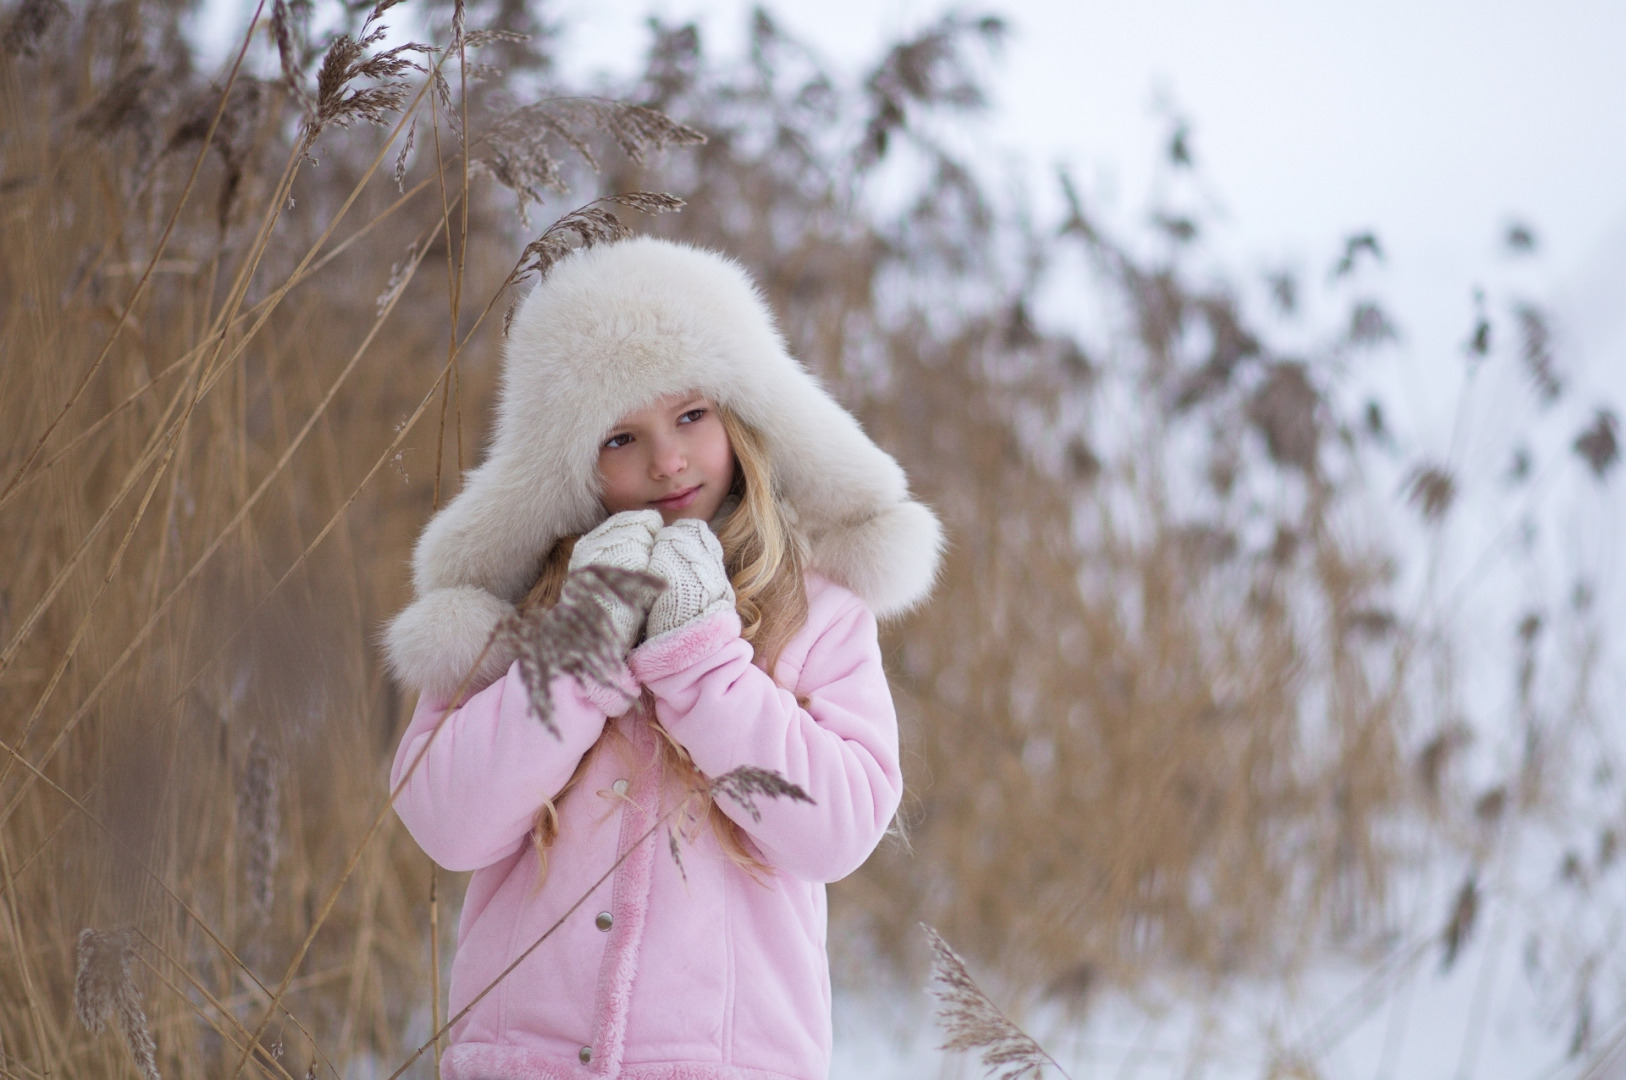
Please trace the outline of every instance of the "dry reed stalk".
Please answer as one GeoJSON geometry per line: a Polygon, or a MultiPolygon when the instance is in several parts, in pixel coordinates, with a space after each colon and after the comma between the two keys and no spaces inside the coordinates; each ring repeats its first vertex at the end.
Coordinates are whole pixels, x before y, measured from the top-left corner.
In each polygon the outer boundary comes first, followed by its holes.
{"type": "MultiPolygon", "coordinates": [[[[186,205],[200,170],[207,156],[213,134],[219,123],[252,38],[252,28],[265,4],[260,0],[231,68],[215,115],[202,139],[198,154],[180,197],[129,300],[122,306],[120,317],[98,354],[56,415],[46,426],[23,461],[0,492],[1,499],[20,482],[62,420],[77,402],[93,377],[100,371],[128,317],[141,297],[186,205]]],[[[47,10],[53,6],[50,0],[29,0],[17,14],[21,23],[24,12],[47,10]]],[[[25,20],[31,24],[39,22],[38,16],[25,20]]]]}
{"type": "MultiPolygon", "coordinates": [[[[1445,733],[1451,713],[1406,685],[1433,660],[1410,615],[1390,611],[1380,550],[1353,543],[1343,508],[1361,483],[1337,437],[1336,377],[1312,350],[1295,369],[1241,301],[1114,241],[1074,191],[1062,241],[1020,234],[918,121],[971,107],[956,36],[982,33],[964,20],[901,44],[876,86],[827,76],[765,18],[753,26],[751,65],[717,65],[684,27],[659,27],[639,97],[709,135],[673,172],[687,212],[660,231],[727,248],[760,275],[789,341],[903,461],[955,541],[936,615],[887,632],[908,749],[913,856],[890,847],[833,894],[834,942],[902,941],[923,916],[1021,987],[1077,1004],[1097,985],[1130,989],[1171,969],[1214,977],[1288,970],[1383,907],[1397,821],[1442,838],[1485,837],[1480,789],[1463,798],[1445,733]],[[1034,285],[1047,269],[1007,273],[990,254],[1021,246],[1045,265],[1081,250],[1113,333],[1081,340],[1046,329],[1034,285]],[[879,118],[886,157],[920,154],[920,207],[878,221],[856,213],[869,174],[853,142],[879,118]],[[1127,386],[1136,430],[1117,442],[1094,419],[1127,386]]],[[[296,158],[312,65],[298,4],[273,10],[272,30],[291,100],[271,94],[253,132],[245,92],[220,93],[121,42],[110,20],[58,20],[35,59],[0,58],[9,160],[0,190],[0,350],[23,359],[0,370],[1,554],[13,571],[0,586],[0,735],[8,939],[0,943],[0,1020],[12,1069],[36,1041],[45,1060],[116,1069],[111,1050],[64,1026],[77,927],[98,923],[95,848],[113,842],[94,803],[127,782],[114,732],[127,727],[167,749],[158,843],[130,916],[152,930],[153,956],[194,964],[158,1026],[165,1074],[216,1077],[279,1022],[327,1042],[342,1022],[362,1054],[389,1061],[422,994],[427,864],[353,778],[374,774],[405,706],[383,682],[366,630],[403,602],[405,551],[438,494],[415,428],[440,397],[444,430],[494,385],[484,321],[516,272],[508,190],[444,179],[497,152],[489,120],[511,114],[469,66],[448,81],[445,47],[389,132],[326,129],[318,171],[296,158]],[[232,813],[247,732],[267,725],[283,758],[277,900],[256,930],[255,889],[221,889],[223,855],[186,823],[232,813]],[[240,636],[275,597],[313,588],[323,599],[305,619],[335,659],[306,704],[254,704],[279,668],[240,636]],[[150,64],[175,81],[175,112],[87,142],[76,121],[120,73],[150,64]],[[423,98],[457,130],[456,157],[414,185],[404,171],[423,98]],[[259,1033],[246,1016],[217,1044],[209,1000],[268,1012],[259,1033]],[[446,257],[445,288],[409,272],[386,284],[383,268],[446,257]],[[293,960],[282,988],[264,986],[243,955],[293,960]],[[297,971],[352,972],[363,955],[380,977],[313,980],[297,971]],[[466,295],[493,299],[465,328],[466,295]],[[123,264],[147,275],[127,293],[123,264]]],[[[1512,318],[1501,352],[1485,308],[1473,364],[1519,363],[1541,398],[1562,381],[1547,317],[1512,318]]],[[[651,179],[569,106],[551,107],[559,177],[579,163],[609,163],[603,190],[642,190],[651,179]]],[[[346,60],[332,60],[328,108],[373,84],[363,11],[346,60]]],[[[1611,427],[1596,412],[1574,441],[1575,469],[1609,472],[1611,427]]],[[[1329,348],[1382,347],[1382,311],[1351,311],[1329,348]]],[[[1536,810],[1543,764],[1503,786],[1502,822],[1536,810]]],[[[1374,236],[1347,242],[1339,282],[1382,255],[1374,236]]],[[[1597,1000],[1592,1047],[1611,1045],[1610,1004],[1597,1000]]],[[[1545,679],[1532,647],[1527,711],[1539,709],[1545,679]]],[[[543,53],[498,34],[506,61],[543,53]]],[[[1276,303],[1292,308],[1300,286],[1281,274],[1276,303]]],[[[1168,232],[1205,223],[1170,208],[1168,232]]],[[[460,59],[483,32],[454,33],[460,59]]],[[[546,194],[540,159],[525,183],[546,194]]]]}
{"type": "MultiPolygon", "coordinates": [[[[456,126],[464,152],[460,154],[462,187],[458,199],[460,213],[457,256],[454,262],[452,244],[447,245],[446,262],[450,309],[447,331],[448,347],[448,373],[441,385],[441,404],[437,429],[432,506],[437,512],[441,505],[441,472],[444,455],[445,420],[454,385],[458,382],[458,326],[461,313],[468,231],[469,154],[461,133],[467,130],[467,86],[461,102],[465,110],[460,123],[453,121],[449,112],[448,120],[456,126]]],[[[445,164],[441,148],[438,110],[443,100],[438,92],[430,101],[436,181],[441,196],[442,218],[450,231],[451,209],[445,177],[445,164]]],[[[454,34],[458,47],[460,80],[466,74],[466,39],[462,30],[460,12],[454,34]]],[[[459,474],[462,470],[462,439],[461,412],[459,408],[454,434],[456,439],[459,474]]],[[[404,149],[397,163],[398,175],[404,165],[404,149]]],[[[436,91],[445,83],[436,70],[436,91]]]]}
{"type": "MultiPolygon", "coordinates": [[[[152,478],[144,493],[131,522],[114,554],[102,583],[103,591],[112,580],[121,564],[130,542],[135,535],[167,466],[172,458],[178,443],[205,388],[204,383],[196,377],[198,369],[194,366],[190,383],[192,390],[179,416],[169,427],[165,437],[159,438],[159,429],[154,430],[154,442],[149,445],[148,454],[158,455],[152,478]]],[[[44,613],[66,583],[73,568],[77,566],[82,556],[87,553],[100,528],[110,520],[112,512],[134,486],[135,482],[154,458],[149,456],[142,459],[127,475],[126,482],[86,536],[68,562],[68,566],[59,573],[45,593],[28,615],[14,637],[12,645],[0,654],[0,672],[10,662],[13,648],[27,637],[34,624],[44,613]]],[[[38,717],[42,712],[61,675],[76,652],[79,640],[88,626],[96,605],[93,599],[83,618],[72,642],[63,657],[55,675],[37,702],[24,731],[24,742],[38,717]]],[[[226,340],[222,335],[211,359],[204,365],[208,369],[219,370],[217,362],[226,340]]],[[[48,761],[76,721],[71,721],[46,753],[44,760],[48,761]]],[[[21,792],[0,816],[0,826],[4,823],[21,797],[21,792]]],[[[0,784],[9,773],[11,764],[9,759],[4,768],[0,768],[0,784]]],[[[245,505],[240,517],[245,516],[255,500],[251,500],[245,505]]],[[[194,570],[199,570],[207,559],[207,554],[194,565],[194,570]]],[[[228,317],[236,312],[229,307],[221,310],[228,317]]],[[[262,492],[269,484],[271,477],[267,477],[260,488],[262,492]]],[[[239,286],[246,285],[247,276],[240,275],[239,286]]],[[[262,227],[262,238],[269,230],[269,223],[262,227]]],[[[182,394],[178,393],[172,401],[172,405],[180,400],[182,394]]],[[[163,613],[161,608],[154,616],[154,622],[163,613]]],[[[179,588],[170,594],[170,600],[177,594],[179,588]]],[[[263,324],[268,313],[255,328],[263,324]]],[[[291,180],[291,171],[284,176],[291,180]]],[[[36,452],[43,443],[43,439],[36,447],[36,452]]],[[[257,254],[250,262],[257,262],[257,254]]],[[[354,359],[359,361],[360,351],[354,359]]],[[[293,448],[284,457],[290,456],[293,448]]],[[[238,286],[234,286],[234,292],[238,290],[238,286]]]]}
{"type": "MultiPolygon", "coordinates": [[[[297,437],[293,440],[275,468],[262,480],[255,490],[244,502],[233,521],[201,555],[181,581],[168,595],[160,606],[149,619],[147,624],[117,661],[98,686],[70,719],[51,746],[47,750],[43,759],[48,761],[54,754],[65,738],[99,695],[100,688],[108,683],[124,662],[145,639],[147,632],[154,628],[168,608],[170,603],[201,571],[210,557],[219,547],[229,533],[243,521],[299,446],[327,405],[332,399],[339,385],[361,359],[372,337],[371,333],[352,357],[350,364],[341,372],[339,377],[323,402],[319,405],[297,437]]],[[[624,234],[624,228],[612,215],[598,210],[592,225],[570,219],[583,215],[593,216],[593,208],[589,207],[576,211],[562,219],[565,223],[559,234],[554,234],[551,229],[538,241],[527,249],[515,271],[511,273],[504,287],[522,279],[526,272],[536,272],[535,267],[542,264],[543,258],[556,258],[560,252],[544,241],[550,241],[550,235],[561,235],[572,234],[580,236],[583,243],[591,243],[592,239],[600,235],[600,228],[607,227],[616,230],[617,235],[624,234]]],[[[679,208],[681,203],[667,196],[656,193],[645,193],[640,192],[606,197],[605,201],[619,202],[649,213],[656,213],[679,208]]],[[[393,302],[378,314],[373,326],[373,334],[376,334],[393,308],[393,302]]],[[[161,466],[142,503],[142,512],[156,487],[158,476],[162,474],[161,466]]],[[[9,815],[11,810],[21,798],[20,793],[0,816],[0,825],[9,815]]],[[[268,311],[249,332],[249,338],[253,335],[269,316],[268,311]]],[[[49,696],[49,687],[46,694],[36,705],[36,714],[42,710],[45,702],[49,696]]],[[[470,329],[470,335],[491,309],[490,303],[476,322],[476,327],[470,329]]],[[[135,524],[139,523],[143,513],[139,511],[128,535],[133,535],[135,524]]],[[[62,662],[63,669],[75,651],[71,648],[62,662]]],[[[456,361],[455,352],[448,365],[449,371],[456,361]]],[[[333,226],[331,224],[322,239],[331,234],[333,226]]],[[[67,576],[65,572],[59,577],[58,581],[65,581],[67,576]]],[[[321,240],[312,250],[312,254],[320,248],[321,240]]],[[[371,168],[376,168],[379,161],[376,157],[371,168]]],[[[280,291],[285,293],[289,287],[285,284],[280,291]]],[[[413,420],[422,413],[420,408],[419,413],[414,415],[413,420]]],[[[132,470],[131,479],[137,474],[132,470]]],[[[197,394],[191,400],[197,401],[197,394]]],[[[109,580],[113,571],[109,570],[109,580]]],[[[113,570],[118,566],[116,560],[113,570]]],[[[186,419],[183,413],[182,423],[186,419]]],[[[495,303],[495,295],[491,303],[495,303]]],[[[87,625],[89,616],[85,618],[87,625]]],[[[398,290],[395,298],[399,297],[398,290]]],[[[19,634],[19,640],[23,635],[19,634]]]]}
{"type": "MultiPolygon", "coordinates": [[[[269,486],[271,481],[291,457],[322,412],[331,401],[339,386],[358,362],[365,351],[366,341],[354,354],[350,364],[341,372],[340,377],[308,421],[299,438],[295,439],[283,456],[277,468],[262,481],[255,494],[246,500],[232,526],[222,533],[219,540],[224,540],[226,533],[242,521],[258,499],[269,486]]],[[[146,459],[130,471],[124,486],[82,544],[80,549],[70,561],[70,567],[78,562],[80,556],[86,551],[100,526],[107,521],[112,509],[122,498],[145,467],[146,459]]],[[[124,549],[144,515],[145,508],[149,502],[159,479],[163,472],[162,462],[154,475],[152,482],[143,498],[142,504],[126,534],[125,540],[117,553],[104,581],[104,585],[111,580],[112,576],[121,560],[124,549]]],[[[42,600],[38,603],[14,638],[14,642],[21,642],[27,635],[27,631],[41,614],[62,583],[66,582],[68,575],[67,571],[63,571],[57,578],[42,600]]],[[[194,565],[193,569],[176,590],[172,591],[164,603],[149,622],[148,627],[153,626],[166,608],[170,600],[174,598],[187,581],[194,577],[197,571],[201,570],[208,557],[219,546],[217,541],[194,565]]],[[[295,277],[290,279],[290,283],[285,283],[279,290],[279,295],[285,295],[291,286],[291,282],[296,279],[299,271],[304,269],[310,259],[330,235],[337,222],[337,218],[329,226],[323,236],[307,255],[305,260],[295,273],[295,277]]],[[[207,385],[195,388],[186,411],[182,415],[170,428],[171,433],[179,431],[184,424],[190,412],[191,405],[196,403],[202,392],[214,384],[211,380],[207,385]]],[[[243,348],[270,316],[269,308],[259,319],[246,336],[244,342],[232,354],[233,360],[242,353],[243,348]]],[[[32,729],[35,720],[49,698],[50,690],[55,684],[54,680],[36,705],[35,711],[25,729],[25,734],[32,729]]],[[[374,334],[383,323],[393,308],[393,304],[380,311],[374,323],[374,334]]],[[[62,662],[64,668],[75,652],[76,644],[68,649],[62,662]]],[[[163,462],[167,463],[175,445],[172,439],[167,445],[163,462]]],[[[5,654],[0,654],[0,670],[10,658],[5,654]]],[[[6,771],[9,771],[10,761],[4,770],[0,770],[0,783],[4,780],[6,771]]],[[[0,815],[0,824],[9,816],[11,807],[8,807],[5,813],[0,815]]],[[[219,346],[224,344],[225,339],[222,335],[216,339],[219,343],[215,355],[219,355],[219,346]]],[[[88,611],[79,631],[81,634],[89,619],[88,611]]],[[[180,400],[180,393],[172,400],[171,407],[180,400]]],[[[346,201],[345,208],[341,208],[340,216],[350,203],[346,201]]],[[[376,168],[379,159],[375,159],[372,168],[376,168]]],[[[159,429],[155,429],[154,436],[164,426],[161,424],[159,429]]],[[[151,450],[156,450],[158,444],[152,444],[151,450]]],[[[138,637],[138,641],[131,644],[133,648],[144,634],[138,637]]],[[[49,759],[54,750],[47,753],[46,758],[49,759]]],[[[76,720],[69,723],[68,727],[70,730],[76,720]]],[[[97,695],[93,691],[92,700],[97,695]]],[[[90,608],[94,611],[94,602],[90,608]]],[[[115,671],[119,665],[115,663],[115,671]]],[[[197,354],[201,359],[201,353],[197,354]]]]}
{"type": "MultiPolygon", "coordinates": [[[[442,1027],[440,943],[439,934],[438,873],[433,866],[430,871],[429,924],[430,950],[430,992],[431,1026],[438,1033],[442,1027]]],[[[436,1080],[441,1079],[439,1038],[432,1038],[433,1055],[432,1070],[436,1080]]]]}
{"type": "Polygon", "coordinates": [[[48,1080],[52,1072],[51,1046],[46,1033],[37,996],[37,991],[18,909],[18,897],[7,844],[4,836],[0,836],[0,869],[3,873],[6,895],[2,898],[5,905],[5,925],[11,942],[22,984],[23,997],[36,1041],[35,1051],[40,1060],[40,1074],[48,1080]]]}
{"type": "MultiPolygon", "coordinates": [[[[18,482],[0,497],[1,510],[29,483],[42,476],[59,462],[117,418],[120,413],[137,403],[166,377],[194,363],[201,350],[212,345],[214,338],[210,337],[192,347],[142,386],[106,411],[95,421],[70,439],[55,455],[34,470],[20,469],[18,482]]],[[[324,255],[302,271],[291,275],[288,282],[290,287],[296,287],[308,277],[319,272],[426,188],[429,181],[420,182],[343,241],[328,250],[324,255]]],[[[235,329],[244,320],[261,315],[277,299],[273,297],[259,301],[253,308],[236,316],[225,332],[235,329]]],[[[391,294],[406,284],[392,271],[392,279],[386,293],[391,294]]],[[[413,260],[409,248],[408,263],[413,260]]]]}
{"type": "MultiPolygon", "coordinates": [[[[324,397],[272,469],[243,502],[229,523],[203,551],[179,582],[156,608],[146,623],[59,732],[42,756],[40,766],[48,763],[112,679],[158,625],[174,600],[200,575],[210,559],[236,528],[241,525],[296,452],[334,398],[346,377],[352,373],[393,308],[393,302],[375,320],[371,332],[354,353],[324,397]]],[[[176,443],[172,438],[169,444],[107,574],[103,581],[104,588],[110,582],[163,474],[163,467],[173,454],[176,443]]],[[[25,738],[42,712],[59,678],[76,651],[78,643],[89,623],[91,611],[87,611],[55,675],[37,702],[24,731],[25,738]]],[[[1,828],[27,791],[27,784],[0,813],[1,828]]],[[[0,781],[4,780],[11,764],[10,759],[0,771],[0,781]]],[[[53,585],[53,590],[68,579],[64,571],[53,585]]],[[[189,402],[195,404],[200,395],[195,391],[189,402]]],[[[43,612],[43,600],[35,609],[35,613],[43,612]]],[[[191,404],[178,423],[183,423],[190,410],[191,404]]],[[[79,553],[89,549],[88,537],[79,553]]],[[[133,469],[129,477],[132,481],[139,473],[133,469]]],[[[25,635],[21,630],[16,638],[20,642],[25,635]]]]}
{"type": "MultiPolygon", "coordinates": [[[[262,606],[285,584],[289,581],[304,562],[338,524],[351,505],[385,464],[399,454],[398,448],[422,416],[452,370],[458,354],[454,354],[429,392],[413,412],[397,428],[396,437],[379,456],[353,492],[341,502],[338,508],[317,534],[271,587],[260,602],[262,606]]],[[[379,312],[375,327],[383,322],[403,290],[397,287],[390,290],[390,300],[385,309],[379,312]]],[[[472,337],[491,310],[501,293],[500,288],[467,333],[472,337]]],[[[236,632],[218,645],[211,657],[210,662],[222,655],[236,638],[236,632]]],[[[183,694],[207,667],[205,663],[182,690],[183,694]]],[[[421,259],[425,246],[415,243],[410,249],[421,259]]],[[[504,289],[515,280],[517,269],[510,274],[503,287],[504,289]]],[[[152,627],[155,620],[150,620],[143,632],[152,627]]],[[[359,349],[355,359],[359,359],[360,353],[359,349]]],[[[280,464],[286,464],[286,456],[280,464]]],[[[392,280],[396,273],[392,269],[392,280]]]]}
{"type": "MultiPolygon", "coordinates": [[[[211,994],[207,987],[189,971],[187,967],[167,954],[149,938],[142,934],[143,943],[161,955],[187,981],[185,989],[174,983],[167,974],[138,952],[135,957],[180,1001],[190,1001],[189,995],[195,994],[203,999],[210,1009],[229,1023],[229,1031],[199,1010],[194,1010],[224,1042],[245,1046],[248,1033],[230,1009],[211,994]],[[239,1043],[235,1041],[234,1036],[246,1041],[239,1043]]],[[[266,1052],[262,1055],[269,1062],[255,1062],[270,1076],[273,1070],[285,1080],[293,1079],[280,1060],[282,1054],[266,1052]]]]}
{"type": "MultiPolygon", "coordinates": [[[[169,901],[187,917],[243,976],[268,1000],[272,1000],[271,992],[254,974],[252,970],[218,935],[196,910],[185,900],[145,860],[137,858],[136,866],[162,890],[169,901]]],[[[39,780],[70,804],[77,813],[111,841],[117,842],[116,834],[81,802],[18,755],[13,748],[0,741],[0,749],[23,761],[24,768],[34,772],[39,780]]],[[[8,908],[15,890],[4,845],[0,843],[0,868],[6,868],[6,891],[8,895],[8,908]]],[[[310,1033],[293,1014],[283,1010],[285,1016],[315,1048],[315,1042],[310,1033]]],[[[25,960],[24,975],[27,981],[26,955],[19,947],[17,955],[25,960]]],[[[244,1044],[253,1045],[258,1036],[244,1044]]]]}

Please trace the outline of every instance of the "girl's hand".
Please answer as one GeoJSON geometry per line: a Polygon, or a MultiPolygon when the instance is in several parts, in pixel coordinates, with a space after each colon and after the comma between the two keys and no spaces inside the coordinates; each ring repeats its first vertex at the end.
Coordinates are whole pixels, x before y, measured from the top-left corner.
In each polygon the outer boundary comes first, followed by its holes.
{"type": "MultiPolygon", "coordinates": [[[[577,541],[568,564],[570,573],[591,565],[641,572],[650,569],[651,553],[663,524],[662,514],[657,510],[622,511],[611,516],[577,541]]],[[[643,619],[642,612],[617,602],[606,604],[624,653],[636,643],[643,619]]]]}
{"type": "Polygon", "coordinates": [[[706,523],[698,519],[682,519],[658,531],[646,569],[666,580],[667,588],[654,602],[648,617],[646,639],[653,639],[662,634],[734,607],[735,598],[723,560],[721,545],[706,523]]]}

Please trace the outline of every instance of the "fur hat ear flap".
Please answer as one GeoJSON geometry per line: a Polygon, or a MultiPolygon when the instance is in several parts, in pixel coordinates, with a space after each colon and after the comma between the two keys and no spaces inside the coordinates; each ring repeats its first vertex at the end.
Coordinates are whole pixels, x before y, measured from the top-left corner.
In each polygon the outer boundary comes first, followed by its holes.
{"type": "Polygon", "coordinates": [[[550,473],[536,466],[528,447],[497,446],[490,460],[468,473],[463,488],[428,524],[414,549],[414,584],[420,595],[436,589],[465,585],[475,585],[503,600],[516,603],[532,584],[549,549],[559,536],[588,529],[604,516],[590,478],[567,484],[568,473],[562,468],[550,473]],[[537,492],[545,492],[549,498],[537,498],[537,492]]]}
{"type": "Polygon", "coordinates": [[[864,599],[878,619],[901,614],[918,605],[930,593],[936,577],[945,540],[940,523],[930,509],[915,501],[901,501],[885,508],[866,519],[852,524],[839,524],[811,538],[813,568],[847,586],[864,599]]]}
{"type": "Polygon", "coordinates": [[[419,689],[423,694],[445,701],[462,686],[469,693],[484,688],[503,674],[514,660],[512,647],[491,638],[501,620],[514,613],[515,607],[474,585],[432,589],[402,611],[389,625],[384,636],[385,655],[391,673],[403,685],[419,689]]]}

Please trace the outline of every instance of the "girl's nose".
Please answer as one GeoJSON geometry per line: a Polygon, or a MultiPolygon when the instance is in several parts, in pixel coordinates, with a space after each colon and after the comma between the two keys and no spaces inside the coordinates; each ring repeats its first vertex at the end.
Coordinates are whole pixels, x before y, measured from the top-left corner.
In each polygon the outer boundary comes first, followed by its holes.
{"type": "Polygon", "coordinates": [[[653,449],[651,460],[651,473],[657,479],[679,475],[686,470],[686,457],[678,440],[672,439],[661,439],[653,449]]]}

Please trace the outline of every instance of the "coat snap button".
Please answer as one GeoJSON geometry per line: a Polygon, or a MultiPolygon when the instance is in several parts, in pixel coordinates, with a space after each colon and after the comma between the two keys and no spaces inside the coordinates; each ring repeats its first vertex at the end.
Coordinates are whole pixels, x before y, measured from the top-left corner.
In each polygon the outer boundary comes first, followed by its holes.
{"type": "Polygon", "coordinates": [[[613,916],[609,911],[599,912],[595,919],[595,925],[601,931],[607,932],[611,930],[613,925],[613,916]]]}
{"type": "Polygon", "coordinates": [[[578,1053],[578,1057],[582,1064],[590,1064],[592,1057],[592,1048],[589,1046],[582,1046],[578,1053]]]}
{"type": "Polygon", "coordinates": [[[618,779],[612,784],[612,788],[617,795],[625,795],[629,786],[628,781],[624,779],[618,779]]]}

